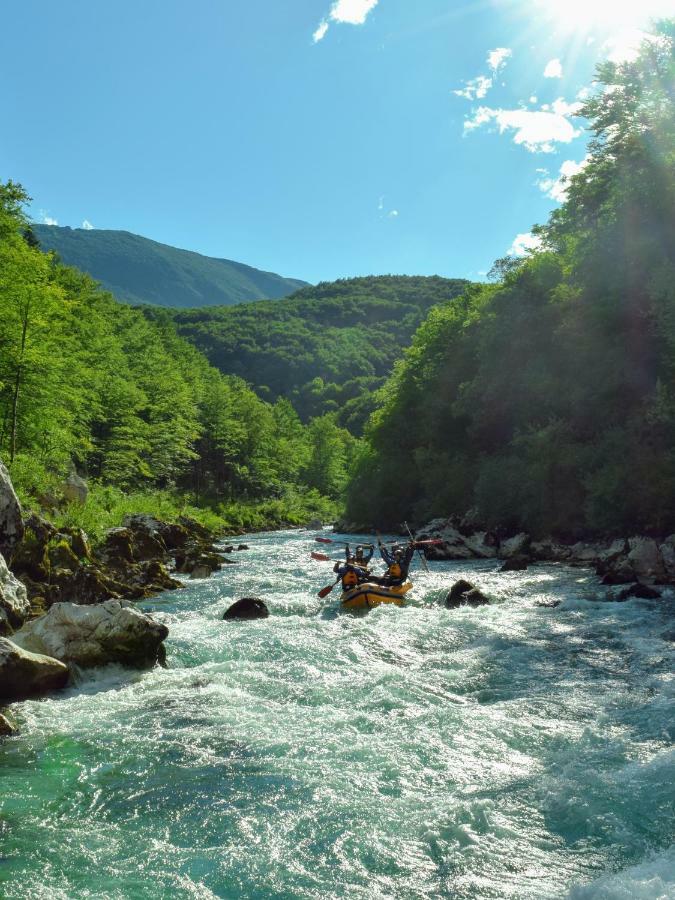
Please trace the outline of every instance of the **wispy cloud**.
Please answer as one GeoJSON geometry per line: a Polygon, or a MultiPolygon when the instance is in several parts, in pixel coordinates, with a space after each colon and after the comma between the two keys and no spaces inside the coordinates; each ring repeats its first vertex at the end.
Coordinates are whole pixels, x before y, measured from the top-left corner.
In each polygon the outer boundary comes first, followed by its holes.
{"type": "Polygon", "coordinates": [[[530,232],[517,234],[507,252],[507,255],[521,257],[527,256],[531,252],[537,250],[541,245],[541,240],[530,232]]]}
{"type": "Polygon", "coordinates": [[[454,94],[468,100],[481,99],[485,97],[494,84],[494,79],[499,71],[504,65],[506,61],[512,54],[512,49],[500,47],[488,52],[487,62],[492,74],[490,75],[479,75],[475,78],[464,82],[464,87],[453,91],[454,94]]]}
{"type": "Polygon", "coordinates": [[[397,209],[393,209],[389,212],[388,216],[391,218],[395,218],[399,217],[399,212],[397,209]]]}
{"type": "Polygon", "coordinates": [[[466,82],[464,89],[457,89],[453,91],[454,94],[469,100],[484,98],[493,84],[492,78],[480,75],[476,78],[466,82]]]}
{"type": "Polygon", "coordinates": [[[554,58],[549,61],[546,66],[543,74],[545,78],[561,78],[563,74],[562,65],[559,58],[554,58]]]}
{"type": "Polygon", "coordinates": [[[514,143],[524,146],[528,151],[535,153],[547,153],[554,152],[556,143],[569,143],[581,134],[581,130],[574,127],[569,118],[577,113],[580,104],[576,103],[571,104],[560,98],[552,104],[544,104],[537,111],[524,108],[514,109],[496,109],[484,106],[478,108],[464,123],[464,132],[468,133],[481,127],[496,124],[500,134],[508,132],[513,134],[514,143]]]}
{"type": "Polygon", "coordinates": [[[536,182],[539,189],[549,197],[561,203],[565,201],[567,197],[568,183],[570,178],[583,170],[588,163],[590,157],[585,157],[582,161],[578,163],[572,160],[567,160],[562,163],[557,177],[551,177],[546,169],[542,169],[538,170],[542,177],[536,182]]]}
{"type": "Polygon", "coordinates": [[[489,52],[487,58],[488,64],[495,73],[502,68],[508,58],[512,57],[512,50],[509,48],[499,47],[489,52]]]}
{"type": "Polygon", "coordinates": [[[313,34],[313,42],[317,43],[322,40],[325,36],[327,32],[329,27],[329,23],[324,19],[319,25],[313,34]]]}
{"type": "Polygon", "coordinates": [[[57,219],[52,217],[48,215],[46,211],[41,209],[39,212],[41,223],[48,225],[56,226],[59,224],[57,219]]]}
{"type": "Polygon", "coordinates": [[[94,230],[95,226],[88,220],[84,219],[82,223],[81,228],[85,230],[94,230]]]}
{"type": "Polygon", "coordinates": [[[364,24],[369,14],[377,4],[379,0],[335,0],[331,7],[327,17],[323,19],[313,34],[313,40],[316,44],[325,37],[331,22],[358,25],[364,24]]]}

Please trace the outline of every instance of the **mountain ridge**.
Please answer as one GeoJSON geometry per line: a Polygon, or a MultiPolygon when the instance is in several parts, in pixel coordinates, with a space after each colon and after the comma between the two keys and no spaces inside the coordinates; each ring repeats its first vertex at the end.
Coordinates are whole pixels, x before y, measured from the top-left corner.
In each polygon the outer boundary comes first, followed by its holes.
{"type": "Polygon", "coordinates": [[[232,260],[204,255],[194,251],[177,248],[125,230],[101,229],[75,229],[65,226],[34,224],[30,227],[43,250],[56,252],[65,264],[74,266],[88,273],[120,301],[132,305],[146,304],[171,308],[189,308],[215,306],[229,306],[257,299],[279,299],[307,286],[309,282],[285,277],[232,260]]]}

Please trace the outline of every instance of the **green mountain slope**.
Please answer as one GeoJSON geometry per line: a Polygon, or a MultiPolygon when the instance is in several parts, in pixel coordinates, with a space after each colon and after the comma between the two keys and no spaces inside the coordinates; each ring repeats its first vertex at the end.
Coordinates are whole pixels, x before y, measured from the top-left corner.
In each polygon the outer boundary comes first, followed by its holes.
{"type": "Polygon", "coordinates": [[[90,230],[37,224],[31,227],[43,250],[55,250],[65,264],[75,266],[89,274],[115,295],[118,300],[132,304],[149,304],[170,307],[196,307],[234,304],[263,298],[273,299],[285,296],[304,286],[306,282],[290,279],[229,260],[206,257],[194,252],[179,249],[124,231],[94,229],[90,230]]]}
{"type": "MultiPolygon", "coordinates": [[[[198,347],[221,372],[242,376],[264,399],[289,398],[304,421],[314,416],[335,412],[339,423],[358,435],[374,404],[372,393],[381,386],[431,307],[448,302],[465,291],[470,282],[434,277],[381,276],[342,280],[306,288],[281,301],[244,304],[238,306],[175,311],[172,316],[180,335],[198,347]]],[[[162,316],[159,311],[147,310],[149,316],[162,316]]]]}

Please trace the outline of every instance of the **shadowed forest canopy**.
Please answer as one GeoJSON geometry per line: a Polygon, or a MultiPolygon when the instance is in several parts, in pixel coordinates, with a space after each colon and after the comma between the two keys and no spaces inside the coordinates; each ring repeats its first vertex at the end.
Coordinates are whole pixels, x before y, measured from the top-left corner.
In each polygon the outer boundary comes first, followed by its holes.
{"type": "Polygon", "coordinates": [[[41,252],[22,212],[27,196],[17,183],[0,185],[0,295],[3,301],[0,322],[0,457],[7,461],[21,490],[38,495],[53,475],[63,478],[72,464],[96,483],[126,490],[168,490],[188,492],[198,503],[280,497],[290,489],[299,492],[314,491],[332,499],[340,497],[357,441],[328,416],[304,427],[288,401],[264,402],[238,377],[220,374],[195,347],[178,336],[167,315],[153,322],[140,311],[120,304],[87,275],[61,264],[55,256],[41,252]]]}
{"type": "MultiPolygon", "coordinates": [[[[381,386],[429,309],[459,295],[468,285],[468,281],[429,277],[381,276],[341,280],[302,289],[289,298],[274,302],[256,302],[238,306],[176,311],[171,314],[180,334],[200,349],[221,372],[241,376],[265,399],[289,398],[304,422],[317,415],[336,413],[338,423],[358,435],[375,404],[371,393],[381,386]]],[[[145,310],[150,319],[163,316],[161,311],[145,310]]]]}
{"type": "Polygon", "coordinates": [[[635,61],[598,67],[598,89],[582,110],[593,133],[588,164],[568,182],[568,199],[537,232],[542,248],[523,261],[502,261],[496,268],[503,278],[495,285],[471,287],[461,299],[432,310],[383,392],[383,401],[367,428],[367,445],[350,488],[347,516],[358,521],[393,524],[408,516],[418,519],[476,509],[487,526],[523,527],[538,535],[675,531],[675,66],[673,21],[660,24],[635,61]]]}

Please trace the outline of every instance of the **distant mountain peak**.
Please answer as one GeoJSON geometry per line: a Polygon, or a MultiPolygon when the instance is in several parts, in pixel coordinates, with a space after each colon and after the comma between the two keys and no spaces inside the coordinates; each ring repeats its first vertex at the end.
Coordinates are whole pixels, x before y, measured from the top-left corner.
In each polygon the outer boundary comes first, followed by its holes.
{"type": "Polygon", "coordinates": [[[288,278],[231,260],[205,256],[194,251],[176,248],[124,230],[87,229],[53,225],[35,224],[32,229],[44,250],[55,250],[65,264],[72,265],[88,273],[121,301],[130,304],[143,304],[179,308],[231,305],[258,299],[279,299],[309,284],[302,280],[288,278]]]}

